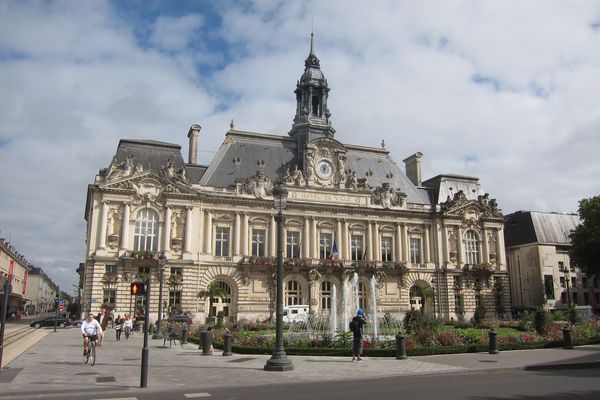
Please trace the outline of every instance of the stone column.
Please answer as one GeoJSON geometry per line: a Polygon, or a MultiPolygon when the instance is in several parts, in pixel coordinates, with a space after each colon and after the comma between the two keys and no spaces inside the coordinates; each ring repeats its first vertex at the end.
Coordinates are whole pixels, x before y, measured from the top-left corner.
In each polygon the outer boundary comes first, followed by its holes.
{"type": "Polygon", "coordinates": [[[406,263],[410,263],[409,252],[409,246],[408,227],[406,224],[402,224],[402,229],[403,249],[403,258],[406,263]]]}
{"type": "Polygon", "coordinates": [[[496,257],[498,269],[500,269],[500,267],[504,265],[504,259],[503,254],[505,247],[504,241],[503,228],[499,227],[496,232],[497,232],[496,243],[496,257]]]}
{"type": "Polygon", "coordinates": [[[205,226],[205,244],[204,249],[205,247],[205,253],[209,255],[213,255],[212,246],[212,212],[208,210],[206,210],[206,214],[205,219],[206,223],[205,226]]]}
{"type": "Polygon", "coordinates": [[[349,260],[351,259],[351,246],[349,228],[349,223],[346,219],[344,222],[344,234],[343,238],[344,246],[343,244],[344,250],[344,259],[349,260]]]}
{"type": "Polygon", "coordinates": [[[191,251],[192,229],[192,217],[193,207],[187,205],[186,209],[185,222],[185,226],[184,251],[184,258],[189,259],[191,255],[191,251]]]}
{"type": "Polygon", "coordinates": [[[106,201],[101,201],[100,206],[100,212],[98,241],[98,245],[96,254],[100,256],[99,252],[103,255],[106,249],[107,220],[108,214],[108,205],[106,201]]]}
{"type": "Polygon", "coordinates": [[[130,212],[130,205],[126,201],[123,205],[123,210],[121,230],[120,247],[120,251],[122,255],[127,251],[128,247],[129,228],[130,212]]]}
{"type": "Polygon", "coordinates": [[[489,249],[488,236],[488,232],[487,230],[484,226],[482,230],[482,235],[483,239],[482,240],[482,262],[487,263],[491,262],[490,261],[489,255],[490,253],[489,249]]]}
{"type": "Polygon", "coordinates": [[[402,256],[402,252],[403,248],[402,243],[402,235],[401,231],[402,227],[399,223],[396,224],[395,241],[393,260],[397,262],[401,262],[403,261],[402,256]]]}
{"type": "Polygon", "coordinates": [[[344,251],[343,241],[342,236],[343,238],[342,225],[341,220],[337,220],[336,232],[336,236],[335,241],[337,245],[338,251],[338,256],[341,260],[342,259],[344,258],[344,254],[343,249],[344,251]]]}
{"type": "Polygon", "coordinates": [[[374,224],[373,235],[373,260],[376,261],[381,261],[381,257],[380,238],[379,225],[376,221],[374,224]]]}
{"type": "Polygon", "coordinates": [[[458,227],[457,249],[457,262],[459,267],[462,267],[464,262],[463,261],[463,235],[462,228],[458,227]]]}
{"type": "Polygon", "coordinates": [[[242,244],[242,255],[245,256],[249,256],[249,242],[248,238],[249,220],[249,216],[246,214],[243,215],[243,220],[241,236],[242,244]]]}
{"type": "Polygon", "coordinates": [[[311,249],[313,258],[319,258],[319,251],[320,253],[319,244],[319,239],[318,235],[317,222],[316,218],[312,218],[312,233],[311,231],[312,242],[311,249]]]}
{"type": "Polygon", "coordinates": [[[424,241],[423,262],[426,264],[430,262],[430,231],[429,226],[425,226],[424,241]]]}
{"type": "MultiPolygon", "coordinates": [[[[277,248],[276,243],[276,235],[277,231],[276,228],[276,223],[274,215],[271,215],[270,224],[270,230],[269,247],[268,245],[269,251],[269,256],[272,257],[276,257],[276,252],[277,248]]],[[[283,247],[284,251],[284,255],[285,253],[285,246],[283,247]]]]}
{"type": "Polygon", "coordinates": [[[233,255],[235,256],[239,256],[240,254],[240,249],[241,225],[241,221],[240,214],[236,212],[235,214],[234,227],[234,238],[233,255]]]}
{"type": "Polygon", "coordinates": [[[369,220],[367,223],[367,247],[368,245],[367,252],[367,260],[369,261],[373,260],[373,239],[372,224],[369,220]]]}
{"type": "Polygon", "coordinates": [[[167,256],[170,250],[171,222],[171,214],[172,210],[169,206],[165,206],[165,214],[163,232],[163,250],[167,256]]]}
{"type": "Polygon", "coordinates": [[[205,245],[204,241],[205,233],[205,227],[204,220],[205,222],[204,214],[204,210],[200,208],[199,213],[199,236],[198,240],[199,250],[198,248],[199,253],[204,254],[205,250],[205,245]]]}
{"type": "Polygon", "coordinates": [[[444,264],[450,261],[448,243],[447,227],[444,225],[442,225],[442,258],[441,256],[443,265],[444,264]]]}
{"type": "Polygon", "coordinates": [[[302,234],[302,255],[301,253],[302,258],[309,258],[311,257],[310,250],[310,242],[311,238],[310,233],[310,225],[309,221],[307,217],[305,217],[304,222],[304,226],[302,234]]]}

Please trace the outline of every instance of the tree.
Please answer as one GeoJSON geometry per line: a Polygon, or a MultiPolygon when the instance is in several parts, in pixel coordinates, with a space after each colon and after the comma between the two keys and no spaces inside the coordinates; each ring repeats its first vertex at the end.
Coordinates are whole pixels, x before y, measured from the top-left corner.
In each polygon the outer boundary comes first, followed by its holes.
{"type": "Polygon", "coordinates": [[[578,267],[589,276],[593,276],[600,277],[600,195],[586,199],[582,199],[579,203],[578,213],[581,220],[581,223],[570,235],[572,245],[569,251],[571,262],[578,267]]]}
{"type": "Polygon", "coordinates": [[[200,290],[197,295],[198,298],[203,299],[209,298],[209,311],[208,316],[212,311],[215,298],[219,298],[223,300],[227,298],[227,294],[221,285],[216,281],[209,284],[205,290],[200,290]]]}

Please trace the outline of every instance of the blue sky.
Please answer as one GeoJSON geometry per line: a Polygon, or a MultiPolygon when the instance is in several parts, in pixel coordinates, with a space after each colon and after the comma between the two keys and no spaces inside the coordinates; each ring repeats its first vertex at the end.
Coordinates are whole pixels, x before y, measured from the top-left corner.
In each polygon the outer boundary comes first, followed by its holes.
{"type": "Polygon", "coordinates": [[[301,1],[135,1],[0,1],[0,164],[4,176],[0,208],[0,236],[7,237],[33,264],[42,267],[64,287],[70,287],[77,266],[84,258],[85,224],[83,218],[86,190],[100,168],[108,167],[120,138],[151,139],[180,144],[187,156],[187,133],[193,123],[201,124],[199,160],[208,164],[220,145],[232,119],[240,130],[285,135],[290,130],[295,108],[293,89],[302,73],[309,46],[310,30],[314,24],[316,54],[331,88],[329,104],[338,141],[377,148],[383,139],[397,163],[418,151],[423,152],[423,178],[446,172],[480,177],[482,186],[506,213],[521,210],[575,212],[578,200],[600,193],[598,153],[600,149],[600,110],[597,99],[600,88],[600,1],[397,1],[366,2],[357,0],[301,1]]]}

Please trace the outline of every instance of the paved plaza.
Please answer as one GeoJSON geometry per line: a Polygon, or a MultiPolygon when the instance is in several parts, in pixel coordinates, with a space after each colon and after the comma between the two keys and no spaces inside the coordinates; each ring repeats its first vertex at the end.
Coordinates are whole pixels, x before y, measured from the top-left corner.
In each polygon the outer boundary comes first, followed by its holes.
{"type": "MultiPolygon", "coordinates": [[[[242,355],[224,356],[218,351],[209,356],[204,356],[197,346],[190,343],[183,346],[174,343],[172,347],[163,347],[163,341],[149,339],[150,356],[148,390],[195,389],[229,386],[243,386],[323,381],[351,380],[384,377],[448,373],[473,373],[506,369],[583,368],[600,368],[600,346],[596,345],[577,347],[573,350],[553,349],[502,352],[496,356],[483,353],[414,357],[404,360],[397,360],[393,358],[367,358],[363,364],[352,363],[349,357],[290,356],[295,370],[287,372],[269,372],[262,370],[269,355],[242,355]]],[[[15,394],[61,391],[79,391],[104,389],[108,392],[122,392],[140,387],[141,356],[144,336],[135,333],[129,341],[116,341],[114,331],[109,329],[103,346],[98,349],[98,360],[95,366],[83,364],[81,336],[78,328],[65,328],[54,333],[52,329],[35,332],[41,339],[7,364],[0,375],[0,398],[9,398],[15,394]]]]}

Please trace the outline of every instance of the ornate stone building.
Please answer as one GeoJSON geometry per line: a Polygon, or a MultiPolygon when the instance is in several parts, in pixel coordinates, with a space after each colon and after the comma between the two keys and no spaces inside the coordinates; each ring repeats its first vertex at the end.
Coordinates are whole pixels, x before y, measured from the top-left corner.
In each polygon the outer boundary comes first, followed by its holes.
{"type": "Polygon", "coordinates": [[[102,303],[114,305],[121,314],[141,304],[141,299],[132,299],[129,294],[130,282],[137,277],[151,274],[151,319],[157,318],[160,269],[164,271],[163,299],[167,308],[189,311],[198,319],[221,312],[226,319],[266,319],[274,315],[275,285],[276,227],[272,193],[275,181],[283,180],[289,192],[284,225],[284,304],[308,304],[315,314],[327,314],[340,302],[345,283],[355,279],[359,305],[369,311],[375,302],[379,317],[387,313],[399,318],[410,308],[423,308],[426,313],[442,318],[470,318],[478,305],[490,316],[511,309],[503,239],[503,217],[495,200],[482,190],[477,178],[443,174],[422,182],[421,178],[421,152],[404,159],[406,172],[397,166],[386,149],[345,144],[336,139],[327,102],[330,89],[312,48],[295,91],[297,105],[291,131],[286,135],[270,135],[236,130],[232,122],[220,149],[208,166],[198,165],[196,156],[200,126],[194,124],[189,131],[189,161],[184,162],[179,145],[146,140],[121,140],[109,168],[101,170],[88,190],[85,218],[87,222],[87,251],[84,276],[83,309],[98,312],[102,303]],[[210,311],[208,299],[198,299],[196,293],[216,281],[229,293],[225,300],[218,299],[210,311]],[[167,258],[158,261],[159,253],[167,258]]]}

